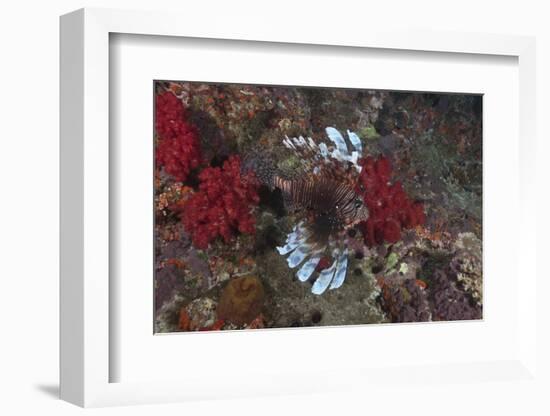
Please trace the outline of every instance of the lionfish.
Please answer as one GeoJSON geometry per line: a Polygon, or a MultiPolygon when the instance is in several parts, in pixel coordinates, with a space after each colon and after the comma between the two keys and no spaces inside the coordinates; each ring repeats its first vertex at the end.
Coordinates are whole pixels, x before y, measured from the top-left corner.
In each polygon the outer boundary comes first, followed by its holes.
{"type": "Polygon", "coordinates": [[[284,245],[276,248],[281,256],[288,256],[286,260],[290,269],[298,268],[296,275],[301,282],[311,279],[324,256],[332,259],[330,266],[319,272],[311,288],[312,293],[319,295],[327,290],[340,288],[346,277],[348,262],[348,230],[360,222],[367,220],[369,212],[357,190],[357,180],[362,168],[357,162],[362,153],[362,144],[357,134],[348,130],[347,137],[349,144],[339,131],[332,127],[327,127],[325,131],[332,145],[328,146],[322,142],[318,144],[310,138],[286,138],[282,141],[286,147],[296,154],[300,162],[298,173],[289,178],[278,173],[273,163],[260,163],[255,166],[256,173],[260,180],[271,188],[279,188],[282,193],[285,207],[287,211],[297,214],[300,220],[288,235],[284,245]]]}

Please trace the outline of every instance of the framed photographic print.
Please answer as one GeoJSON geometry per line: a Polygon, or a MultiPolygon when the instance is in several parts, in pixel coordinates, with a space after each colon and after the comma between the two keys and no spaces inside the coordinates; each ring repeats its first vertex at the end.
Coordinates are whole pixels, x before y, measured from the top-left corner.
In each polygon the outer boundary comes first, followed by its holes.
{"type": "Polygon", "coordinates": [[[534,169],[534,39],[514,36],[393,31],[379,28],[361,29],[346,25],[329,35],[314,24],[289,34],[270,24],[252,27],[246,35],[232,33],[228,22],[206,28],[199,21],[182,26],[175,14],[86,9],[61,17],[61,212],[61,397],[82,406],[149,403],[223,397],[371,390],[387,395],[387,385],[399,378],[399,387],[462,382],[479,387],[483,382],[538,383],[535,374],[536,323],[524,318],[535,313],[536,305],[524,281],[536,286],[536,274],[524,241],[534,241],[535,219],[525,214],[534,203],[529,173],[534,169]],[[520,226],[501,232],[510,217],[518,218],[520,226]]]}

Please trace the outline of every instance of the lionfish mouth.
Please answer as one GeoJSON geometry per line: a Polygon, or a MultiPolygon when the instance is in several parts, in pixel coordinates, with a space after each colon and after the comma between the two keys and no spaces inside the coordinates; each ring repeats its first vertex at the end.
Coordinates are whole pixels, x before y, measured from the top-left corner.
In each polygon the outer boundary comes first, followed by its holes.
{"type": "MultiPolygon", "coordinates": [[[[299,222],[287,236],[284,246],[276,248],[281,256],[288,256],[286,260],[290,269],[298,268],[296,275],[301,282],[305,282],[311,279],[314,275],[322,257],[328,254],[332,259],[331,265],[320,272],[316,276],[311,289],[312,294],[320,295],[327,291],[339,288],[344,282],[347,274],[348,262],[348,249],[344,231],[348,230],[357,224],[362,220],[355,219],[341,225],[340,232],[334,231],[325,239],[320,239],[315,234],[315,226],[305,221],[299,222]]],[[[357,173],[361,173],[361,166],[357,163],[362,153],[362,146],[359,137],[348,129],[347,134],[352,149],[351,153],[344,138],[334,127],[327,127],[326,132],[329,139],[334,145],[329,148],[324,143],[316,144],[310,137],[307,141],[303,137],[297,138],[285,138],[284,143],[287,148],[303,152],[314,158],[317,164],[313,172],[315,174],[328,167],[336,165],[352,166],[357,173]]]]}

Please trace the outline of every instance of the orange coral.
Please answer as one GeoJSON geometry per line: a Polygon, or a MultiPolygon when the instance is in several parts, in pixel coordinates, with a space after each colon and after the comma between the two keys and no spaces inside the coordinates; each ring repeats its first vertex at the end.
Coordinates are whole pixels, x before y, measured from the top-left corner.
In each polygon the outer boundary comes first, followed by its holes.
{"type": "Polygon", "coordinates": [[[227,284],[222,293],[217,309],[218,318],[237,325],[241,325],[248,324],[260,314],[263,305],[264,297],[264,290],[263,286],[258,278],[254,276],[244,276],[232,280],[227,284]]]}

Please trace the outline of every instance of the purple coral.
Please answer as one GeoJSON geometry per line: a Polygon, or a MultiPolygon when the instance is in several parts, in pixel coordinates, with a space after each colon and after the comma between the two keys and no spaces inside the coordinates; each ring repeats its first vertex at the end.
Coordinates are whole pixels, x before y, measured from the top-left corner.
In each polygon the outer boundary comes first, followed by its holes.
{"type": "Polygon", "coordinates": [[[431,321],[431,316],[430,307],[426,292],[422,287],[418,285],[414,279],[408,279],[400,283],[392,283],[384,284],[382,291],[382,295],[381,300],[383,309],[388,313],[391,322],[416,322],[431,321]]]}
{"type": "Polygon", "coordinates": [[[481,306],[475,305],[470,299],[467,294],[459,289],[454,279],[450,278],[447,272],[437,268],[430,280],[430,288],[429,299],[432,307],[433,319],[438,321],[467,320],[481,319],[482,315],[482,311],[481,306]]]}

